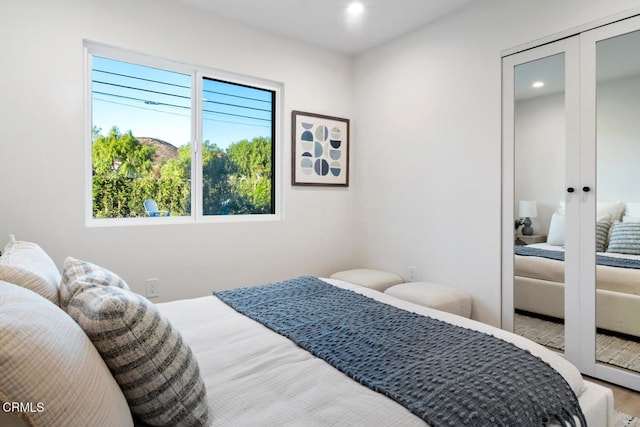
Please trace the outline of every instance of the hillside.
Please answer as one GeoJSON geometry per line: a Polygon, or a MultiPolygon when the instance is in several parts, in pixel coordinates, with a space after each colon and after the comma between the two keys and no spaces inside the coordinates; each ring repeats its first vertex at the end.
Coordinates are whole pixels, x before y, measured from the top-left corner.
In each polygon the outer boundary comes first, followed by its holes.
{"type": "Polygon", "coordinates": [[[155,149],[155,155],[153,161],[154,167],[158,166],[164,163],[168,160],[173,158],[178,160],[178,149],[174,146],[167,142],[155,138],[147,137],[136,137],[140,143],[147,145],[153,146],[155,149]]]}

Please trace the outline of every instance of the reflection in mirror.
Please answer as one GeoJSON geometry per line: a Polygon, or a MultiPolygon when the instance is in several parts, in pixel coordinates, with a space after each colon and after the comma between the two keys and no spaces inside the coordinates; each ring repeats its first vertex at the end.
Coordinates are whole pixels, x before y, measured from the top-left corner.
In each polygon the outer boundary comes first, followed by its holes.
{"type": "Polygon", "coordinates": [[[634,32],[598,42],[596,46],[597,110],[597,210],[596,233],[597,266],[596,317],[596,358],[598,362],[640,373],[640,186],[640,61],[640,32],[634,32]],[[624,262],[626,268],[615,267],[610,264],[624,262]]]}
{"type": "Polygon", "coordinates": [[[514,332],[558,351],[564,351],[564,205],[565,165],[565,54],[558,54],[516,66],[514,73],[515,86],[514,125],[514,211],[518,217],[514,219],[515,232],[514,287],[514,332]],[[540,251],[547,251],[559,259],[540,257],[540,251]]]}

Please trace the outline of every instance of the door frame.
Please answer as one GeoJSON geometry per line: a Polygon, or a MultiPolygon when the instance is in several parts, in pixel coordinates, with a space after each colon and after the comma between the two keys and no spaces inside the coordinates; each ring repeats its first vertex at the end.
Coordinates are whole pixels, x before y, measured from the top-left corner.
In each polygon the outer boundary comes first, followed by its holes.
{"type": "Polygon", "coordinates": [[[502,283],[501,320],[503,329],[514,331],[514,227],[515,156],[514,133],[515,106],[514,95],[514,70],[517,65],[565,52],[565,114],[566,186],[575,188],[575,193],[565,193],[565,206],[566,216],[575,220],[565,222],[565,356],[584,374],[640,391],[640,374],[596,362],[596,250],[581,250],[581,248],[595,248],[597,145],[596,122],[596,45],[598,41],[640,30],[640,10],[635,9],[533,42],[503,52],[502,65],[502,236],[501,243],[502,283]],[[595,191],[583,192],[582,187],[589,187],[595,191]]]}
{"type": "MultiPolygon", "coordinates": [[[[589,171],[590,175],[584,177],[584,183],[596,189],[592,194],[595,203],[597,193],[596,183],[597,159],[597,115],[596,48],[597,42],[636,31],[640,31],[640,16],[637,16],[586,31],[580,35],[580,88],[581,146],[585,148],[581,160],[581,170],[589,171]]],[[[583,320],[579,334],[583,350],[578,366],[584,374],[640,391],[640,373],[634,373],[596,362],[596,334],[594,333],[596,325],[596,270],[588,267],[595,264],[596,255],[595,251],[585,251],[582,255],[583,268],[580,273],[580,281],[583,285],[580,301],[581,313],[583,320]]],[[[582,243],[595,249],[595,237],[592,232],[596,219],[595,205],[588,205],[581,209],[580,228],[581,235],[593,236],[593,241],[582,243]]]]}
{"type": "MultiPolygon", "coordinates": [[[[502,85],[502,208],[502,328],[510,331],[514,331],[514,233],[515,203],[515,103],[514,98],[515,66],[558,54],[565,54],[565,70],[564,74],[565,84],[565,170],[566,182],[562,184],[577,188],[579,165],[579,71],[578,67],[579,43],[578,35],[508,56],[503,58],[502,85]]],[[[578,277],[579,272],[577,268],[567,268],[569,264],[577,265],[578,255],[577,246],[569,245],[565,255],[569,262],[565,263],[565,282],[571,285],[565,285],[565,347],[565,353],[570,360],[576,359],[580,350],[578,346],[578,332],[579,314],[576,306],[567,302],[579,300],[578,277]]],[[[577,214],[578,206],[574,201],[575,197],[566,197],[566,215],[577,214]]],[[[568,239],[575,239],[578,234],[577,224],[572,224],[564,231],[568,239]]]]}

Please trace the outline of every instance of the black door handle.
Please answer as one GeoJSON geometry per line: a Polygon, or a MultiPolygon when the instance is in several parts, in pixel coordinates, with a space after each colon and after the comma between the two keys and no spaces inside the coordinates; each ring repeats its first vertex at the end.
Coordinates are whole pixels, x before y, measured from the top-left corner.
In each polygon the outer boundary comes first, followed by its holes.
{"type": "Polygon", "coordinates": [[[567,188],[567,192],[570,193],[572,193],[576,190],[572,187],[568,187],[570,188],[567,188]]]}
{"type": "Polygon", "coordinates": [[[590,187],[586,186],[581,189],[585,192],[589,192],[590,191],[590,187]]]}

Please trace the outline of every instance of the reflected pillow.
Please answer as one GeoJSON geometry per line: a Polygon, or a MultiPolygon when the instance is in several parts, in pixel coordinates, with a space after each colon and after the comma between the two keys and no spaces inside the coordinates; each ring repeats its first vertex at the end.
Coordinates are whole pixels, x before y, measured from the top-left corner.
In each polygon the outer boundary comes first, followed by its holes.
{"type": "Polygon", "coordinates": [[[547,240],[547,244],[554,246],[564,246],[565,238],[565,215],[558,213],[554,213],[551,218],[547,240]]]}
{"type": "Polygon", "coordinates": [[[615,223],[613,226],[608,247],[606,252],[627,254],[640,255],[640,223],[615,223]]]}
{"type": "Polygon", "coordinates": [[[609,239],[609,231],[611,227],[612,223],[608,221],[598,221],[596,225],[596,252],[603,252],[606,250],[609,239]]]}
{"type": "Polygon", "coordinates": [[[640,203],[634,203],[628,202],[630,203],[626,203],[626,209],[625,214],[626,216],[640,218],[640,203]]]}
{"type": "Polygon", "coordinates": [[[623,215],[625,211],[625,202],[615,201],[617,202],[597,202],[597,218],[601,218],[607,215],[611,215],[612,220],[617,221],[621,221],[623,215]]]}

